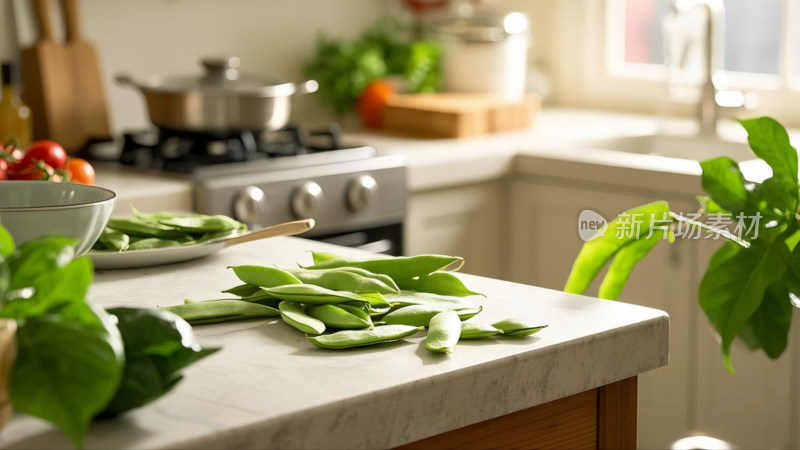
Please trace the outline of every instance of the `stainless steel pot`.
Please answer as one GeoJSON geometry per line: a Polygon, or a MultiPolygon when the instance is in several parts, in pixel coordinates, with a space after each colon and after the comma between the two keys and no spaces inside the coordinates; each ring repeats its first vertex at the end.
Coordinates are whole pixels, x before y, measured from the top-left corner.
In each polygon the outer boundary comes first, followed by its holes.
{"type": "Polygon", "coordinates": [[[253,77],[239,77],[239,61],[237,57],[218,59],[204,59],[200,62],[205,66],[205,74],[199,77],[193,76],[166,77],[162,76],[152,76],[142,80],[136,80],[125,74],[116,75],[117,83],[133,86],[144,94],[151,123],[159,127],[180,131],[213,132],[243,130],[277,130],[286,125],[291,114],[291,95],[315,92],[318,87],[317,81],[311,80],[302,83],[282,82],[253,77]]]}

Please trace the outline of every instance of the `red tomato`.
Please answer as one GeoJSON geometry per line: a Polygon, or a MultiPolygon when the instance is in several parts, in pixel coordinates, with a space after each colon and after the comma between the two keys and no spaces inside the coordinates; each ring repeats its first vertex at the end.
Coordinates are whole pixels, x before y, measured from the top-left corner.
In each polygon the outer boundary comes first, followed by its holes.
{"type": "Polygon", "coordinates": [[[94,185],[95,181],[95,172],[90,163],[83,159],[79,158],[70,158],[67,163],[66,170],[70,180],[77,183],[94,185]]]}
{"type": "MultiPolygon", "coordinates": [[[[54,175],[55,171],[52,166],[45,163],[39,163],[18,170],[10,169],[8,172],[8,179],[13,180],[49,180],[54,175]]],[[[54,182],[59,180],[53,179],[54,182]]]]}
{"type": "Polygon", "coordinates": [[[36,161],[41,161],[55,169],[60,170],[64,169],[67,161],[67,153],[59,144],[53,141],[45,140],[40,140],[32,143],[20,162],[12,167],[12,170],[22,170],[34,165],[36,161]]]}
{"type": "Polygon", "coordinates": [[[7,180],[8,178],[8,172],[9,162],[4,159],[0,158],[0,180],[7,180]]]}
{"type": "Polygon", "coordinates": [[[377,80],[371,82],[367,85],[357,101],[356,108],[359,116],[364,124],[368,127],[377,128],[381,126],[383,109],[395,92],[391,85],[387,81],[377,80]]]}

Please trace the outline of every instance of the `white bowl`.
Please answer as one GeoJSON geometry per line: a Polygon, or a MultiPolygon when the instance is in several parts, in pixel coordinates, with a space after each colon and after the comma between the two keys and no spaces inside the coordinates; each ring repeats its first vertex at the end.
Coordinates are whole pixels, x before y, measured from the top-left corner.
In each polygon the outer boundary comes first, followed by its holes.
{"type": "Polygon", "coordinates": [[[102,232],[111,215],[116,199],[116,194],[112,191],[99,187],[81,184],[38,181],[1,181],[0,186],[0,222],[10,233],[18,246],[27,241],[46,235],[59,235],[77,240],[76,256],[88,251],[102,232]]]}

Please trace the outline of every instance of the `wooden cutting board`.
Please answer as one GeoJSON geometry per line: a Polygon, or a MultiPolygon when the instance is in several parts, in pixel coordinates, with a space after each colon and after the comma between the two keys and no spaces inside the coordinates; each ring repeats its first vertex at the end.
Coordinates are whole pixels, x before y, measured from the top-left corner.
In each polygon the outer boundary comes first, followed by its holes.
{"type": "Polygon", "coordinates": [[[455,138],[482,135],[490,133],[530,127],[540,107],[540,99],[534,95],[529,95],[520,101],[509,101],[492,94],[476,93],[427,93],[417,94],[395,95],[388,103],[382,112],[382,129],[428,137],[455,138]]]}
{"type": "Polygon", "coordinates": [[[34,0],[35,22],[39,31],[38,38],[34,45],[22,50],[22,76],[24,84],[24,98],[32,110],[34,126],[34,139],[49,139],[59,142],[68,152],[73,153],[83,149],[89,141],[95,139],[106,140],[111,138],[104,86],[96,51],[82,36],[78,18],[78,0],[62,0],[67,40],[60,42],[55,40],[51,21],[53,17],[50,0],[34,0]]]}

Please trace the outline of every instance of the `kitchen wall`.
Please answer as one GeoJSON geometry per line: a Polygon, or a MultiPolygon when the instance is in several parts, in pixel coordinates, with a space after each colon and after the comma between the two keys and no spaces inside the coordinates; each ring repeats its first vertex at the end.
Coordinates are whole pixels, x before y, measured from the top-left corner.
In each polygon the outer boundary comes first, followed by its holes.
{"type": "MultiPolygon", "coordinates": [[[[242,71],[280,79],[297,80],[302,79],[302,65],[312,54],[316,37],[321,32],[334,36],[353,37],[384,15],[409,17],[399,0],[82,0],[81,17],[86,36],[98,49],[105,74],[107,95],[114,129],[118,131],[146,126],[148,122],[142,99],[137,91],[113,85],[113,75],[124,71],[133,75],[199,73],[198,58],[210,55],[236,55],[242,59],[242,71]]],[[[496,0],[497,7],[524,11],[533,21],[533,44],[530,60],[547,67],[547,52],[550,42],[549,17],[555,7],[555,0],[496,0]]],[[[0,0],[0,59],[16,59],[21,36],[23,47],[32,39],[33,29],[29,19],[16,20],[11,0],[0,0]]],[[[310,96],[298,99],[293,103],[295,119],[313,122],[325,122],[333,117],[310,96]]],[[[13,0],[13,5],[30,4],[30,0],[13,0]]]]}

